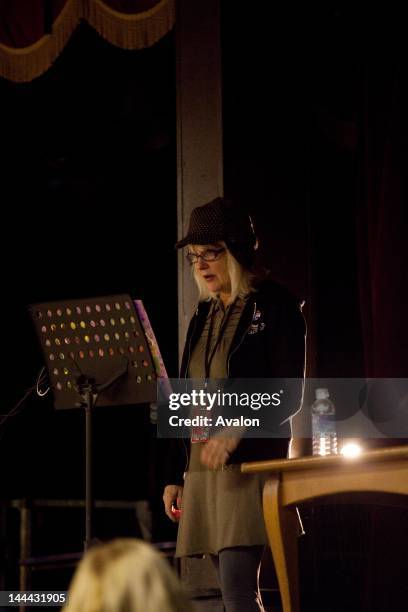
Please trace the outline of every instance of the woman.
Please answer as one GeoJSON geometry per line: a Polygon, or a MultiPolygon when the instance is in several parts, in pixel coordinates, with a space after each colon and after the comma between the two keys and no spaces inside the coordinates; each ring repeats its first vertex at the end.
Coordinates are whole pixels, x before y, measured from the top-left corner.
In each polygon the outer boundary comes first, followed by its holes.
{"type": "Polygon", "coordinates": [[[96,546],[87,552],[77,568],[68,593],[68,601],[64,608],[64,612],[193,612],[192,608],[169,564],[151,545],[135,539],[118,539],[96,546]]]}
{"type": "MultiPolygon", "coordinates": [[[[250,217],[232,206],[221,197],[192,211],[188,234],[175,246],[188,248],[187,257],[193,267],[193,274],[199,290],[199,305],[190,323],[183,355],[180,376],[196,379],[293,378],[303,379],[305,351],[305,325],[300,305],[287,290],[266,278],[261,279],[254,271],[254,254],[257,244],[250,217]]],[[[267,439],[254,439],[241,434],[209,436],[206,430],[193,430],[189,446],[176,442],[167,468],[166,485],[163,497],[166,514],[173,520],[179,520],[173,507],[181,508],[176,556],[210,555],[217,571],[225,608],[229,612],[246,612],[263,610],[258,585],[260,563],[267,537],[264,524],[261,498],[264,477],[240,473],[240,463],[247,461],[285,457],[290,436],[290,416],[299,410],[302,397],[302,383],[297,395],[276,410],[276,423],[280,424],[279,437],[267,439]]]]}

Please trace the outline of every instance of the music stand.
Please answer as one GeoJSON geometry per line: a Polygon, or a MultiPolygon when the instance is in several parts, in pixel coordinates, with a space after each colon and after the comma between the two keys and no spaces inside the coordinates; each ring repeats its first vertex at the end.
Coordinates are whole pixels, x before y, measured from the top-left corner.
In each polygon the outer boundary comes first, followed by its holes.
{"type": "Polygon", "coordinates": [[[150,349],[151,339],[147,340],[143,326],[130,296],[125,294],[82,299],[32,304],[29,309],[45,360],[56,409],[85,408],[85,435],[86,455],[85,478],[86,485],[85,514],[85,551],[90,547],[92,539],[93,493],[92,484],[92,413],[95,406],[116,406],[126,404],[150,403],[156,401],[156,373],[150,349]]]}

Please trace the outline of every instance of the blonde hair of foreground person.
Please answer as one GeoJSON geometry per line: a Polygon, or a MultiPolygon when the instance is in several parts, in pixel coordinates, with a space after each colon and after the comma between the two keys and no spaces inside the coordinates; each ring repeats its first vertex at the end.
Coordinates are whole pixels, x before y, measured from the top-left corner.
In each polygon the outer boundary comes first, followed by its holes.
{"type": "Polygon", "coordinates": [[[96,546],[87,552],[77,568],[70,586],[67,604],[62,608],[65,612],[192,612],[192,608],[177,577],[168,563],[151,545],[136,539],[118,539],[96,546]]]}

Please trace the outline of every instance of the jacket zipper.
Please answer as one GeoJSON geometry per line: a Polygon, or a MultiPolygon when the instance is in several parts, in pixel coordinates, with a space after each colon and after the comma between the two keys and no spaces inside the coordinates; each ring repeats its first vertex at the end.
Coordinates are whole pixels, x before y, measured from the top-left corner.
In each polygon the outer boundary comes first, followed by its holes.
{"type": "Polygon", "coordinates": [[[241,345],[245,337],[250,329],[256,313],[257,304],[258,303],[254,302],[254,307],[252,316],[251,321],[249,325],[246,329],[242,335],[240,341],[234,349],[229,355],[227,361],[227,375],[229,378],[230,374],[230,361],[231,357],[241,345]]]}

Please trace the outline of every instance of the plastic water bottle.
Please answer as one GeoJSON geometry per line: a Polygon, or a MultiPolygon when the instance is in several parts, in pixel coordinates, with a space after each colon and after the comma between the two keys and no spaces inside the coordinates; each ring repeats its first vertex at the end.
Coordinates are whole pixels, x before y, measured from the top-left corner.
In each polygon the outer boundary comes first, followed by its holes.
{"type": "Polygon", "coordinates": [[[334,405],[329,398],[329,393],[327,388],[318,388],[316,391],[316,399],[311,406],[312,418],[313,454],[323,456],[333,454],[337,454],[337,440],[335,416],[335,409],[334,405]]]}

